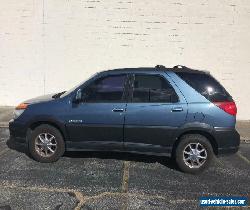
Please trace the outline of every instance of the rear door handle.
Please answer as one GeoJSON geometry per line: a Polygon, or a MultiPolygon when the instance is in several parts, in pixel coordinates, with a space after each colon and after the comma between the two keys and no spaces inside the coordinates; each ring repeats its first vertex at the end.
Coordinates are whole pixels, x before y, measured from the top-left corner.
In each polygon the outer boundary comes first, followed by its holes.
{"type": "Polygon", "coordinates": [[[124,109],[120,108],[115,108],[111,111],[116,112],[124,112],[124,109]]]}
{"type": "Polygon", "coordinates": [[[183,108],[181,107],[174,107],[174,109],[173,107],[171,111],[174,112],[179,112],[183,111],[183,108]]]}

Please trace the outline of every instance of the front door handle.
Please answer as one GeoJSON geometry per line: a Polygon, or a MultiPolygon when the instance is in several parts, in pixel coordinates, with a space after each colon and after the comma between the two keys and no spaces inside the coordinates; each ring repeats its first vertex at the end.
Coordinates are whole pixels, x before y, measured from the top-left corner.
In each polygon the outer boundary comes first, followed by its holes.
{"type": "Polygon", "coordinates": [[[173,107],[171,111],[174,112],[179,112],[183,111],[183,108],[181,107],[174,107],[174,109],[173,107]]]}
{"type": "Polygon", "coordinates": [[[111,111],[116,112],[124,112],[124,109],[120,108],[115,108],[111,111]]]}

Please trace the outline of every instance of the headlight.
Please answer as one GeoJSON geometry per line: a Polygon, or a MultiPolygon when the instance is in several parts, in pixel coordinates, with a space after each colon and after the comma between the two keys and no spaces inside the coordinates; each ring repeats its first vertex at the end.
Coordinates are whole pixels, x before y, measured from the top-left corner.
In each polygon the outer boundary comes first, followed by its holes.
{"type": "Polygon", "coordinates": [[[13,114],[13,118],[16,119],[23,113],[28,106],[28,104],[26,103],[22,103],[18,105],[15,109],[13,114]]]}
{"type": "Polygon", "coordinates": [[[13,114],[13,118],[16,119],[25,111],[23,110],[14,110],[13,114]]]}

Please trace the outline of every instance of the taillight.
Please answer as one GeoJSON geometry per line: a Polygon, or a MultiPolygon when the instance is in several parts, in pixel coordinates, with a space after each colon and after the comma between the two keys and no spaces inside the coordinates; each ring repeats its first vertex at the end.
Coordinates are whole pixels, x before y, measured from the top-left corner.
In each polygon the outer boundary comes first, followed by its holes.
{"type": "Polygon", "coordinates": [[[234,117],[237,113],[237,108],[235,102],[212,102],[221,109],[225,111],[227,113],[231,115],[234,115],[234,117]]]}

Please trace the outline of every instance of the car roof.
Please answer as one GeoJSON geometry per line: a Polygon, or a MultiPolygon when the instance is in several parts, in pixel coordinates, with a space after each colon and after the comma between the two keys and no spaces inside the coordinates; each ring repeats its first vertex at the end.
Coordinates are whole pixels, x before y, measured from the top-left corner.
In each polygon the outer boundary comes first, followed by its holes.
{"type": "Polygon", "coordinates": [[[171,68],[167,68],[167,67],[160,65],[158,65],[154,67],[146,67],[128,68],[121,68],[109,70],[103,71],[99,73],[105,72],[110,73],[116,73],[114,72],[121,73],[147,73],[164,72],[169,71],[177,73],[180,72],[195,73],[200,74],[209,73],[208,71],[192,69],[185,66],[178,65],[171,68]]]}

